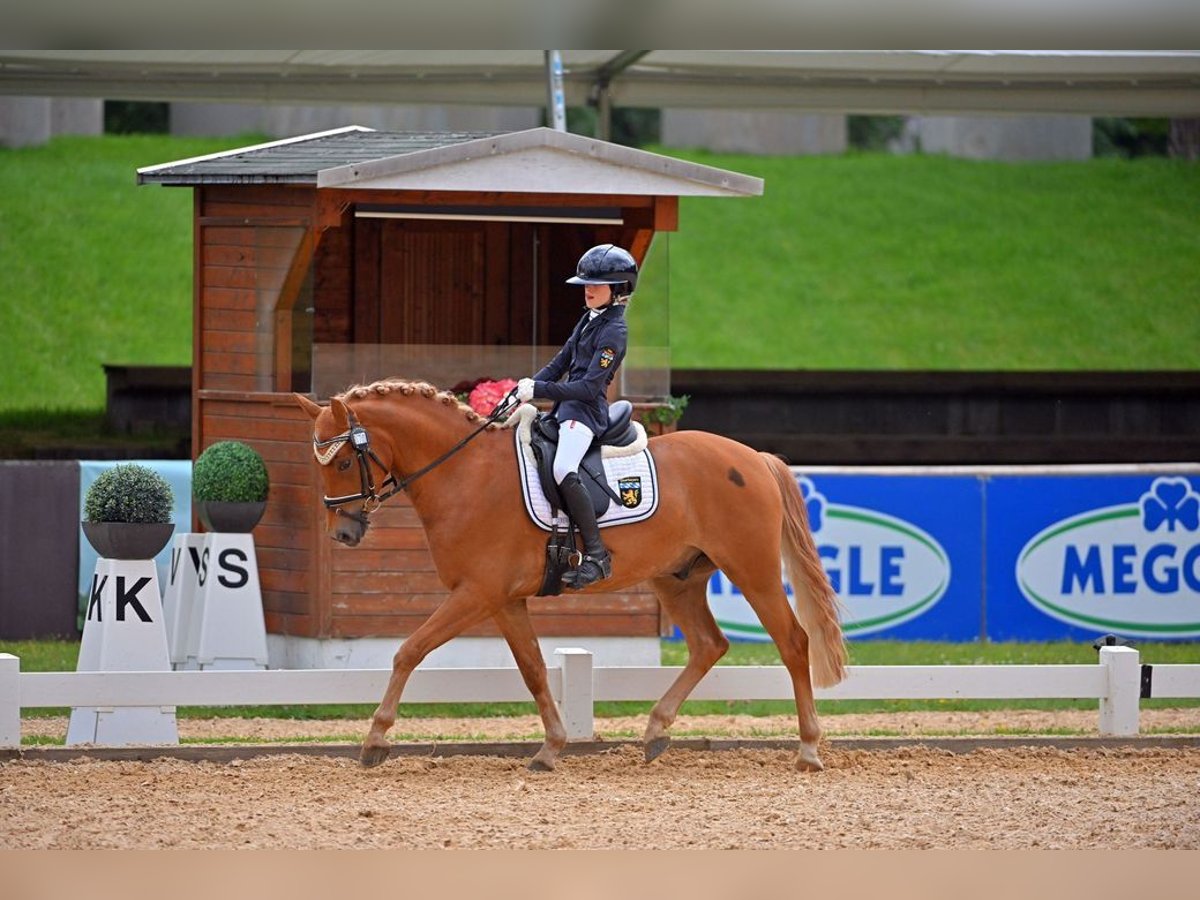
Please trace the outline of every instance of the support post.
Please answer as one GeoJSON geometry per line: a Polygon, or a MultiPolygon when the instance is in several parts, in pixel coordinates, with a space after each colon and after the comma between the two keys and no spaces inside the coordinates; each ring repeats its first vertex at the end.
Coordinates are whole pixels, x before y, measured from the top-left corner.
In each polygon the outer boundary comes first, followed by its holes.
{"type": "Polygon", "coordinates": [[[1107,668],[1108,682],[1108,694],[1099,701],[1099,734],[1103,737],[1120,737],[1135,736],[1139,733],[1140,691],[1141,668],[1139,652],[1134,648],[1126,646],[1104,646],[1099,649],[1099,663],[1107,668]]]}
{"type": "Polygon", "coordinates": [[[7,653],[0,653],[0,748],[19,748],[21,739],[20,718],[20,699],[19,686],[20,666],[18,657],[7,653]]]}
{"type": "Polygon", "coordinates": [[[562,684],[559,705],[568,741],[591,741],[594,736],[594,709],[593,656],[589,650],[578,648],[559,648],[554,651],[559,660],[562,684]]]}
{"type": "Polygon", "coordinates": [[[547,83],[547,120],[549,127],[560,132],[566,132],[565,105],[563,82],[563,65],[560,50],[546,50],[544,52],[547,83]]]}

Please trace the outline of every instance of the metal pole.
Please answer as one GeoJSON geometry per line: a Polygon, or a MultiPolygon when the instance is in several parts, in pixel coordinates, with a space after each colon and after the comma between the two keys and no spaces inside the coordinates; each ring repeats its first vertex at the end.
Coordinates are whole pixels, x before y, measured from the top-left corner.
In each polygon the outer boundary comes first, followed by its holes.
{"type": "Polygon", "coordinates": [[[602,141],[612,141],[612,130],[611,126],[612,112],[610,86],[606,83],[598,87],[597,108],[597,135],[602,141]]]}
{"type": "Polygon", "coordinates": [[[561,56],[561,52],[557,50],[546,50],[545,55],[545,61],[547,81],[547,118],[549,124],[555,131],[566,132],[565,111],[565,102],[563,86],[563,68],[561,56]]]}

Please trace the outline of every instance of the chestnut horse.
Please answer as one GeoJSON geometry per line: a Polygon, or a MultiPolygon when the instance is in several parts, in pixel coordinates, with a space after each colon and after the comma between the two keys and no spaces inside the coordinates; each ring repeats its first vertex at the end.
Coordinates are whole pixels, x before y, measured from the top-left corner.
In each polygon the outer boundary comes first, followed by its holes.
{"type": "MultiPolygon", "coordinates": [[[[371,512],[390,494],[405,489],[424,527],[438,576],[450,592],[443,603],[400,644],[391,677],[361,750],[361,763],[378,766],[389,754],[387,735],[409,674],[432,650],[489,617],[497,624],[538,707],[546,741],[528,765],[533,770],[550,770],[566,742],[565,730],[548,686],[545,663],[527,609],[527,599],[539,590],[544,572],[546,535],[530,519],[523,504],[512,430],[485,421],[453,396],[424,383],[385,381],[351,388],[322,406],[297,393],[294,399],[314,419],[314,448],[324,481],[328,534],[351,547],[363,540],[371,512]]],[[[845,651],[835,595],[820,562],[799,489],[787,466],[778,458],[717,435],[688,430],[651,439],[650,446],[658,472],[659,509],[646,521],[604,529],[612,558],[613,576],[576,593],[616,592],[646,580],[686,640],[689,661],[650,714],[643,740],[647,762],[666,750],[669,730],[683,701],[729,647],[707,605],[706,584],[717,567],[737,584],[779,650],[793,683],[801,743],[795,766],[799,771],[823,768],[817,750],[821,733],[811,686],[833,686],[845,677],[845,651]],[[790,607],[781,578],[784,561],[795,592],[796,612],[790,607]]]]}

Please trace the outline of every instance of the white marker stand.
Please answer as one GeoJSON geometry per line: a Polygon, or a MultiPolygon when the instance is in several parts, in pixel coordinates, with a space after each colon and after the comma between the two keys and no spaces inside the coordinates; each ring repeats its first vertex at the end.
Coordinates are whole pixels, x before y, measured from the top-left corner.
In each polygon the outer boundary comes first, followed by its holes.
{"type": "MultiPolygon", "coordinates": [[[[112,560],[101,558],[96,562],[76,671],[171,671],[155,560],[112,560]]],[[[91,744],[111,746],[159,744],[178,744],[178,732],[174,707],[77,707],[72,709],[66,739],[66,745],[91,744]]]]}
{"type": "Polygon", "coordinates": [[[178,533],[174,536],[167,587],[164,594],[163,609],[168,641],[170,661],[174,669],[198,669],[193,640],[193,651],[189,660],[188,645],[190,633],[199,624],[199,615],[193,618],[199,590],[199,576],[205,535],[201,533],[178,533]]]}
{"type": "Polygon", "coordinates": [[[200,615],[196,656],[201,669],[266,669],[268,661],[265,626],[253,534],[212,532],[205,535],[197,597],[200,615]]]}

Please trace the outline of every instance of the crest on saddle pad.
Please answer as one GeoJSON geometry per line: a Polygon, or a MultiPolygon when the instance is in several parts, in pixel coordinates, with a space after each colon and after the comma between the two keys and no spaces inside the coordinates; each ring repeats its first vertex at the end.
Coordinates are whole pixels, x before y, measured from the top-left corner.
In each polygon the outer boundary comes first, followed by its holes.
{"type": "Polygon", "coordinates": [[[637,476],[621,478],[618,481],[618,493],[625,508],[634,509],[641,505],[643,497],[642,498],[641,478],[637,476]]]}
{"type": "MultiPolygon", "coordinates": [[[[634,423],[640,435],[634,443],[624,447],[604,446],[601,452],[605,478],[613,494],[621,498],[621,503],[611,502],[605,512],[598,516],[597,523],[601,528],[643,521],[653,515],[658,506],[657,474],[642,425],[634,423]]],[[[532,423],[537,411],[532,405],[524,405],[517,410],[504,425],[513,429],[520,478],[525,506],[532,521],[545,531],[565,528],[567,519],[560,509],[558,517],[553,517],[551,507],[541,486],[537,463],[530,441],[532,423]]],[[[581,473],[581,478],[590,477],[581,473]]]]}

